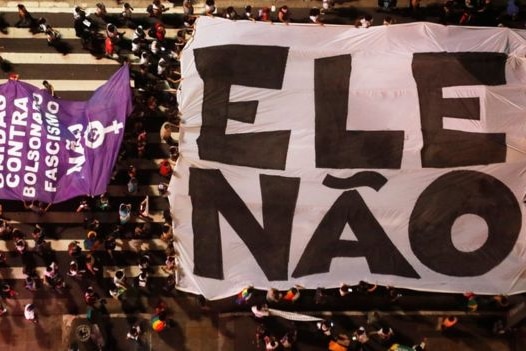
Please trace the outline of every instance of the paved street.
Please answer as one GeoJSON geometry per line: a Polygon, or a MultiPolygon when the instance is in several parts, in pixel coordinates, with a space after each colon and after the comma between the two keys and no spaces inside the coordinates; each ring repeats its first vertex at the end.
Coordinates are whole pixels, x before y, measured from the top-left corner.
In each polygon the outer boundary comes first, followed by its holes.
{"type": "MultiPolygon", "coordinates": [[[[147,157],[138,159],[133,118],[127,126],[124,147],[127,155],[119,162],[115,176],[108,189],[112,210],[75,213],[81,198],[54,205],[43,217],[27,211],[20,202],[2,201],[4,217],[29,236],[34,224],[42,225],[54,253],[48,257],[32,252],[23,257],[16,254],[12,240],[0,240],[0,251],[8,252],[8,266],[0,268],[1,278],[19,293],[16,299],[8,299],[5,303],[9,312],[0,318],[0,351],[66,350],[74,342],[84,351],[96,350],[93,340],[79,341],[79,325],[92,325],[86,318],[86,307],[81,294],[91,284],[99,294],[107,300],[96,320],[101,330],[107,350],[176,350],[199,351],[209,350],[238,351],[263,350],[256,344],[255,331],[259,322],[250,314],[250,306],[237,306],[231,298],[204,304],[195,296],[176,291],[166,292],[162,288],[168,275],[159,268],[164,264],[166,243],[159,239],[164,211],[168,210],[167,198],[158,193],[157,184],[169,181],[158,173],[159,162],[169,157],[168,145],[160,140],[159,131],[166,118],[161,110],[141,119],[148,133],[147,157]],[[115,255],[116,265],[102,249],[98,252],[103,268],[98,276],[90,276],[81,281],[66,277],[68,289],[62,294],[42,285],[34,294],[24,289],[22,265],[29,260],[42,278],[46,266],[51,260],[57,262],[62,273],[66,271],[71,259],[66,250],[73,239],[82,242],[86,237],[85,219],[95,218],[101,222],[98,231],[105,235],[113,231],[118,221],[117,207],[124,202],[131,204],[136,212],[145,195],[150,196],[151,234],[144,238],[144,248],[149,251],[152,264],[152,289],[148,294],[131,287],[123,302],[110,298],[107,288],[116,269],[124,269],[130,278],[136,276],[139,254],[129,242],[135,223],[145,222],[134,215],[130,225],[124,227],[115,255]],[[160,300],[165,302],[172,327],[158,334],[149,329],[150,317],[160,300]],[[128,168],[131,164],[138,168],[139,191],[131,196],[127,193],[128,168]],[[32,301],[35,305],[41,321],[35,325],[23,318],[23,306],[32,301]],[[129,328],[134,322],[140,322],[145,331],[139,344],[125,338],[129,328]]],[[[376,310],[380,319],[395,329],[395,340],[412,345],[427,337],[429,350],[481,350],[485,351],[526,350],[526,333],[522,328],[502,337],[492,334],[492,324],[499,319],[505,319],[507,309],[500,309],[491,304],[481,305],[479,313],[467,314],[463,297],[446,294],[429,294],[418,292],[403,292],[403,297],[395,304],[390,303],[383,294],[371,295],[354,294],[342,301],[333,290],[324,304],[315,304],[313,292],[306,292],[296,306],[279,305],[274,307],[304,313],[333,320],[339,331],[349,333],[364,324],[372,332],[379,323],[368,323],[368,312],[376,310]],[[456,332],[445,336],[436,328],[438,319],[446,314],[458,316],[460,322],[456,332]]],[[[120,67],[117,61],[94,56],[83,50],[73,30],[72,6],[73,2],[25,2],[34,17],[44,16],[60,32],[70,52],[64,56],[48,45],[43,34],[32,35],[27,29],[9,28],[8,34],[0,34],[0,55],[11,63],[22,80],[38,86],[46,79],[53,84],[59,97],[65,99],[85,100],[120,67]]],[[[264,322],[277,336],[293,326],[298,330],[299,341],[296,349],[300,351],[326,350],[326,341],[312,323],[298,322],[294,324],[282,319],[271,318],[264,322]]],[[[373,14],[375,24],[380,24],[386,14],[375,10],[376,0],[339,1],[333,13],[325,15],[327,23],[352,24],[361,14],[373,14]]],[[[321,1],[285,1],[292,9],[294,21],[305,23],[310,6],[321,6],[321,1]]],[[[165,17],[168,27],[168,37],[173,38],[182,21],[181,1],[165,17]]],[[[0,1],[0,10],[8,24],[16,22],[15,1],[0,1]]],[[[439,20],[435,2],[423,1],[427,8],[424,18],[433,21],[439,20]]],[[[414,20],[414,16],[404,8],[391,15],[400,23],[414,20]]],[[[132,2],[136,9],[135,18],[140,22],[149,1],[132,2]]],[[[229,2],[216,1],[221,9],[231,3],[240,11],[246,1],[237,0],[229,2]]],[[[369,350],[386,350],[385,346],[372,339],[369,350]]],[[[263,303],[265,292],[259,291],[252,302],[263,303]]],[[[268,6],[270,2],[259,0],[250,2],[256,7],[268,6]]],[[[120,10],[115,3],[107,4],[110,13],[115,14],[120,10]]],[[[511,301],[513,306],[523,302],[524,296],[515,296],[511,301]]],[[[82,1],[92,9],[96,1],[82,1]]],[[[127,29],[125,38],[131,38],[131,30],[127,29]]],[[[0,83],[5,81],[7,74],[1,74],[0,83]]],[[[201,3],[196,6],[196,11],[204,7],[201,3]]],[[[35,241],[28,239],[30,249],[35,241]]]]}

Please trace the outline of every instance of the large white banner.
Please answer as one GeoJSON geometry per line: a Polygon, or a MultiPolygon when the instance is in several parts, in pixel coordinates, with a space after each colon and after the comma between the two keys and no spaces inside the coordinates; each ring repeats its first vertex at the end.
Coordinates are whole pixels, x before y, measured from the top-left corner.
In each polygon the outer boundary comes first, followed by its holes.
{"type": "Polygon", "coordinates": [[[524,198],[526,186],[526,32],[499,28],[469,28],[420,23],[363,29],[338,26],[296,25],[275,25],[200,17],[195,36],[183,52],[180,108],[183,117],[180,146],[181,155],[170,188],[170,201],[183,271],[179,288],[215,299],[235,294],[247,285],[288,289],[296,283],[308,288],[337,287],[340,283],[355,284],[361,280],[384,285],[441,292],[514,293],[526,291],[526,241],[524,198]]]}

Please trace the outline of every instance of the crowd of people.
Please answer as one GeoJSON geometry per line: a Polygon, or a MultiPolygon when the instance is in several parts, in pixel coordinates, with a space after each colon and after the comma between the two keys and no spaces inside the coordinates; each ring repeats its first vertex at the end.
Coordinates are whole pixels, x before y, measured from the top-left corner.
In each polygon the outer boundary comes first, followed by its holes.
{"type": "MultiPolygon", "coordinates": [[[[165,121],[155,142],[167,144],[168,149],[158,167],[158,192],[152,195],[166,197],[173,163],[178,158],[178,142],[172,137],[180,121],[174,92],[180,80],[179,67],[180,52],[191,29],[185,26],[175,38],[167,38],[161,15],[165,11],[157,0],[149,8],[148,21],[136,23],[131,17],[133,7],[127,3],[123,4],[123,13],[117,18],[108,15],[103,4],[99,4],[91,15],[84,9],[75,7],[73,26],[84,48],[97,56],[101,49],[106,57],[126,61],[130,54],[135,55],[141,64],[131,73],[134,80],[134,109],[126,124],[125,137],[112,180],[125,178],[128,201],[117,200],[122,194],[105,193],[93,198],[88,196],[79,200],[79,204],[75,211],[83,215],[85,236],[84,240],[71,240],[67,248],[69,262],[59,261],[51,240],[61,237],[45,220],[28,231],[28,225],[20,225],[0,213],[0,238],[13,244],[14,252],[0,252],[0,265],[9,270],[13,254],[22,260],[22,271],[25,277],[23,286],[13,283],[9,276],[2,276],[1,285],[0,315],[10,314],[10,306],[3,301],[17,298],[23,288],[33,295],[43,290],[68,298],[68,290],[77,285],[82,291],[88,318],[104,311],[107,299],[112,299],[125,304],[130,293],[148,296],[172,293],[177,284],[179,265],[173,242],[172,220],[169,211],[165,211],[161,224],[150,215],[150,196],[142,196],[140,202],[135,201],[141,188],[148,188],[150,184],[140,184],[137,167],[133,166],[134,160],[148,159],[152,140],[148,136],[146,125],[153,119],[165,121]],[[137,273],[129,277],[125,269],[107,270],[102,266],[119,267],[131,266],[126,257],[115,253],[119,244],[134,252],[138,259],[131,271],[137,273]],[[164,263],[154,267],[151,250],[164,251],[164,263]],[[134,30],[133,38],[126,40],[118,30],[125,25],[134,30]],[[113,223],[99,220],[100,214],[119,213],[113,223]],[[151,238],[160,238],[165,247],[150,247],[151,238]],[[162,277],[152,282],[154,274],[162,277]],[[45,268],[43,272],[39,269],[43,261],[45,268]],[[108,272],[113,272],[108,280],[108,272]]],[[[45,33],[49,45],[62,50],[65,46],[60,35],[45,18],[34,18],[23,4],[18,4],[19,19],[13,26],[29,28],[33,33],[45,33]]],[[[160,331],[169,325],[166,311],[161,303],[152,316],[152,329],[160,331]]],[[[53,205],[34,201],[23,204],[26,209],[43,216],[53,205]]],[[[38,323],[38,304],[31,303],[24,306],[24,316],[29,321],[38,323]]],[[[127,336],[131,341],[140,343],[143,326],[133,323],[127,336]]],[[[57,97],[51,82],[43,81],[44,90],[57,97]]],[[[2,69],[11,71],[13,66],[4,62],[2,69]]],[[[9,77],[19,76],[14,71],[9,77]]]]}
{"type": "MultiPolygon", "coordinates": [[[[285,4],[279,7],[274,6],[255,9],[250,5],[246,5],[239,13],[232,5],[219,9],[213,0],[205,0],[203,13],[196,13],[192,0],[183,0],[183,12],[180,16],[177,35],[171,38],[166,35],[166,25],[164,20],[169,9],[158,0],[154,1],[143,10],[136,9],[128,2],[121,3],[122,9],[119,14],[109,14],[104,3],[98,3],[92,12],[79,6],[75,7],[73,13],[75,33],[81,39],[83,48],[98,56],[103,56],[122,61],[132,60],[139,61],[142,69],[163,80],[167,89],[176,87],[181,78],[178,65],[182,49],[193,32],[193,24],[199,15],[222,17],[231,20],[241,20],[288,23],[295,22],[308,22],[320,25],[332,22],[326,14],[339,14],[334,0],[323,0],[320,7],[312,7],[305,18],[293,17],[293,10],[285,4]],[[119,28],[132,28],[134,32],[131,37],[125,37],[119,28]]],[[[441,6],[421,7],[421,0],[410,0],[407,7],[401,7],[397,0],[378,0],[378,11],[386,13],[382,22],[386,26],[397,22],[393,14],[408,15],[415,20],[429,20],[448,25],[512,26],[525,26],[521,21],[521,10],[517,0],[508,0],[505,8],[495,6],[492,0],[444,0],[441,6]]],[[[49,45],[66,54],[72,50],[66,42],[61,39],[61,34],[44,18],[34,18],[23,4],[18,4],[18,20],[13,26],[20,27],[27,27],[34,33],[42,32],[46,34],[49,45]]],[[[358,28],[368,28],[373,25],[373,15],[365,14],[355,19],[354,25],[358,28]]],[[[0,25],[3,32],[8,25],[2,18],[0,25]]]]}
{"type": "MultiPolygon", "coordinates": [[[[381,349],[393,351],[402,350],[422,351],[426,349],[427,341],[425,335],[419,335],[417,330],[411,335],[407,335],[407,330],[401,332],[388,314],[382,315],[379,310],[403,309],[404,303],[412,298],[405,295],[411,292],[388,286],[381,286],[362,281],[355,285],[341,284],[338,289],[327,289],[319,288],[313,293],[298,285],[284,291],[272,287],[264,291],[249,286],[241,290],[234,298],[234,302],[242,309],[250,308],[254,317],[259,323],[256,329],[256,343],[266,350],[290,350],[306,330],[310,334],[317,334],[319,339],[324,339],[329,351],[355,350],[360,351],[381,349]],[[331,310],[337,305],[340,309],[349,304],[354,304],[359,309],[365,309],[364,319],[355,326],[346,319],[338,319],[337,314],[330,318],[315,320],[309,315],[304,315],[296,311],[331,310]],[[362,304],[366,301],[367,305],[376,306],[370,309],[362,304]],[[276,317],[285,322],[276,324],[276,317]]],[[[467,316],[484,310],[505,311],[511,306],[509,298],[503,295],[487,296],[479,296],[470,291],[455,297],[461,311],[467,316]]],[[[459,314],[439,316],[436,320],[436,331],[446,336],[454,335],[462,319],[459,314]]],[[[506,322],[496,316],[490,332],[495,336],[508,334],[510,330],[505,327],[506,322]]]]}

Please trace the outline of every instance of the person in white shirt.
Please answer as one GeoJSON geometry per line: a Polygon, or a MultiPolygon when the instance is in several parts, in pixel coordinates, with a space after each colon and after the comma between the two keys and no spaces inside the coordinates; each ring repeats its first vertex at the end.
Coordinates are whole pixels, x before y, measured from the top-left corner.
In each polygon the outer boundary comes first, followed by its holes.
{"type": "Polygon", "coordinates": [[[36,314],[34,305],[32,304],[26,304],[24,308],[24,315],[25,319],[34,323],[36,323],[38,322],[36,314]]]}

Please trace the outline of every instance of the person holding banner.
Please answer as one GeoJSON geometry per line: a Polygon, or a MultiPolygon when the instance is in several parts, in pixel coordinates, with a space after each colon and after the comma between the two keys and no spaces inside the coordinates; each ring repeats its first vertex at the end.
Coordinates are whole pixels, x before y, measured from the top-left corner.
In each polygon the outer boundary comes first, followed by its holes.
{"type": "Polygon", "coordinates": [[[283,295],[282,300],[288,302],[293,303],[297,301],[300,297],[301,295],[299,289],[296,287],[294,287],[290,289],[283,295]]]}
{"type": "Polygon", "coordinates": [[[19,237],[15,238],[15,246],[17,251],[21,256],[25,254],[27,250],[28,246],[27,243],[23,237],[19,237]]]}
{"type": "Polygon", "coordinates": [[[264,8],[259,9],[258,14],[258,21],[267,22],[273,23],[272,22],[270,15],[270,8],[266,7],[262,7],[264,8]]]}
{"type": "Polygon", "coordinates": [[[309,12],[309,17],[310,23],[318,24],[323,25],[323,24],[321,21],[320,16],[321,12],[319,8],[313,7],[309,12]]]}
{"type": "Polygon", "coordinates": [[[174,274],[177,268],[178,268],[176,256],[168,256],[165,261],[165,265],[161,267],[163,271],[169,274],[174,274]]]}
{"type": "Polygon", "coordinates": [[[109,294],[115,299],[119,300],[120,301],[124,300],[123,295],[127,290],[127,288],[123,286],[118,286],[114,284],[110,287],[109,292],[109,294]]]}
{"type": "Polygon", "coordinates": [[[268,303],[277,303],[282,299],[283,295],[283,294],[276,289],[274,288],[269,288],[266,295],[266,299],[268,303]]]}
{"type": "Polygon", "coordinates": [[[18,15],[19,19],[15,24],[14,26],[18,28],[22,27],[26,27],[30,29],[30,30],[34,29],[37,25],[37,21],[36,20],[29,12],[23,4],[19,4],[17,5],[18,9],[18,15]]]}

